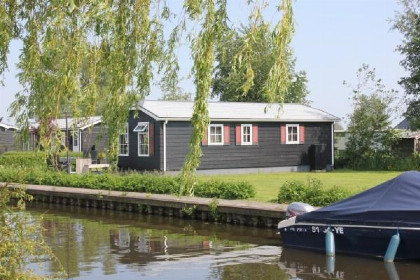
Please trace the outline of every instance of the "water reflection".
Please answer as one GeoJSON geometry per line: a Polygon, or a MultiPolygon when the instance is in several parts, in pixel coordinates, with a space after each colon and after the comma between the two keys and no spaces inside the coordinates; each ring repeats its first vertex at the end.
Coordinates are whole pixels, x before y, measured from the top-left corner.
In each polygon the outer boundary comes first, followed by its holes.
{"type": "MultiPolygon", "coordinates": [[[[35,216],[43,215],[43,225],[46,229],[45,238],[72,279],[219,279],[362,279],[417,279],[420,274],[420,265],[416,263],[399,263],[386,267],[382,261],[349,257],[339,255],[334,258],[327,258],[322,254],[280,247],[281,241],[278,235],[272,230],[227,225],[211,224],[154,216],[145,216],[136,214],[93,209],[88,209],[45,204],[29,210],[35,216]]],[[[47,263],[46,270],[53,272],[59,269],[54,263],[47,263]]]]}
{"type": "MultiPolygon", "coordinates": [[[[144,277],[152,279],[159,270],[157,279],[162,279],[162,273],[166,275],[168,271],[177,270],[184,271],[178,278],[182,279],[191,271],[205,275],[220,275],[216,279],[222,279],[220,269],[223,265],[266,261],[268,257],[276,264],[280,253],[278,234],[268,229],[257,229],[227,225],[212,224],[174,219],[156,216],[145,216],[136,214],[93,209],[87,209],[44,204],[43,206],[29,209],[34,216],[43,213],[43,226],[47,229],[44,234],[47,241],[71,278],[78,279],[94,279],[99,276],[107,275],[114,279],[120,279],[114,274],[123,274],[133,278],[140,273],[144,277]],[[190,269],[191,263],[201,269],[190,269]],[[167,271],[161,270],[165,266],[167,271]]],[[[50,272],[60,269],[52,263],[47,265],[50,272]]]]}
{"type": "Polygon", "coordinates": [[[387,279],[391,280],[406,279],[419,279],[420,271],[420,264],[407,262],[385,263],[380,260],[342,255],[338,255],[334,257],[328,257],[323,254],[288,248],[284,248],[279,263],[279,268],[285,271],[293,279],[344,279],[348,280],[357,279],[387,279]]]}

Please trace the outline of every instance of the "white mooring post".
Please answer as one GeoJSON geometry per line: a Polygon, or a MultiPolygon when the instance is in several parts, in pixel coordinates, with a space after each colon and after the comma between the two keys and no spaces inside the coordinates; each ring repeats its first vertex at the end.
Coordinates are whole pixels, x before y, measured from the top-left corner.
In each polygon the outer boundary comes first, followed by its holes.
{"type": "Polygon", "coordinates": [[[335,244],[334,235],[330,228],[331,227],[328,227],[325,238],[325,247],[327,256],[334,256],[335,254],[335,244]]]}
{"type": "Polygon", "coordinates": [[[384,257],[384,261],[387,262],[393,262],[397,252],[399,246],[400,240],[400,236],[398,231],[397,233],[392,236],[389,243],[386,253],[384,257]]]}

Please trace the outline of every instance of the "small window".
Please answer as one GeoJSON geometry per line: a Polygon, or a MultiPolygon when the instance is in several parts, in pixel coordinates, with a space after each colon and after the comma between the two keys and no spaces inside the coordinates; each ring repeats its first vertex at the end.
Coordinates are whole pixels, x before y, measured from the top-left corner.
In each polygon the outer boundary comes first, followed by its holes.
{"type": "Polygon", "coordinates": [[[149,127],[149,123],[147,122],[139,122],[135,128],[132,130],[135,132],[148,132],[149,127]]]}
{"type": "Polygon", "coordinates": [[[78,146],[79,140],[79,135],[78,131],[74,131],[76,132],[73,132],[73,146],[78,146]]]}
{"type": "Polygon", "coordinates": [[[288,124],[290,125],[286,125],[286,144],[299,144],[299,125],[294,125],[288,124]]]}
{"type": "Polygon", "coordinates": [[[125,130],[119,137],[119,155],[122,156],[128,156],[129,154],[129,148],[128,127],[128,123],[125,128],[125,130]]]}
{"type": "Polygon", "coordinates": [[[241,127],[241,145],[252,145],[252,125],[250,124],[242,124],[241,127]]]}
{"type": "Polygon", "coordinates": [[[138,123],[138,124],[133,131],[138,132],[138,156],[149,156],[149,147],[150,143],[149,134],[149,123],[145,122],[140,122],[142,123],[138,123]]]}
{"type": "Polygon", "coordinates": [[[209,133],[208,137],[209,141],[208,140],[208,145],[223,145],[224,141],[223,143],[224,136],[223,134],[224,132],[223,125],[221,124],[211,124],[210,126],[209,124],[208,135],[209,133]]]}

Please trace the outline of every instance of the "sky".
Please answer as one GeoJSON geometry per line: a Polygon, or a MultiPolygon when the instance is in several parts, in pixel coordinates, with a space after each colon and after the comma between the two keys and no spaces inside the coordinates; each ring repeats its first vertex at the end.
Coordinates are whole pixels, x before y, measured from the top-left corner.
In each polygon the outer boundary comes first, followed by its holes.
{"type": "MultiPolygon", "coordinates": [[[[344,80],[351,83],[355,81],[357,69],[364,63],[376,69],[377,78],[381,78],[387,89],[394,89],[399,91],[399,97],[403,97],[403,90],[398,84],[398,80],[406,74],[399,63],[403,58],[395,49],[402,40],[402,36],[396,31],[391,29],[395,12],[401,9],[397,0],[298,0],[293,3],[295,22],[295,34],[292,41],[292,46],[297,59],[296,70],[303,70],[307,72],[309,94],[308,98],[311,102],[311,106],[325,111],[341,118],[345,125],[347,116],[352,111],[351,98],[351,89],[343,85],[344,80]]],[[[13,101],[15,93],[22,89],[16,77],[18,71],[16,67],[22,46],[20,41],[13,41],[10,48],[10,53],[8,57],[9,71],[4,74],[5,86],[0,88],[0,117],[4,117],[3,122],[14,123],[13,119],[9,119],[7,109],[13,101]]],[[[232,24],[237,25],[241,22],[246,21],[248,10],[244,0],[228,0],[228,11],[232,24]]],[[[187,77],[192,65],[189,54],[181,49],[180,53],[181,75],[185,78],[179,85],[187,92],[196,92],[193,82],[187,77]]],[[[271,7],[265,12],[265,18],[275,24],[279,17],[275,12],[275,6],[280,0],[269,0],[271,7]]],[[[162,96],[158,87],[153,87],[148,99],[158,99],[162,96]]],[[[401,120],[401,116],[394,116],[393,124],[401,120]]],[[[180,6],[182,2],[178,0],[173,0],[180,6]]]]}

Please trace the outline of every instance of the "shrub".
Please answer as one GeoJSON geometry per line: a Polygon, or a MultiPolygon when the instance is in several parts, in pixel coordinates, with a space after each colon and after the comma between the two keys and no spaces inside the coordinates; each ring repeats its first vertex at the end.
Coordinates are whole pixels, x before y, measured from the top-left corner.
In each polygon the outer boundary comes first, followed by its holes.
{"type": "Polygon", "coordinates": [[[46,168],[46,161],[45,154],[36,152],[6,152],[0,156],[0,166],[14,167],[21,168],[35,168],[33,167],[42,168],[46,168]]]}
{"type": "Polygon", "coordinates": [[[368,170],[391,171],[401,171],[416,170],[420,170],[420,153],[415,153],[409,156],[402,156],[397,153],[392,154],[388,153],[378,152],[373,152],[366,156],[362,157],[358,155],[353,156],[356,158],[349,157],[349,155],[343,152],[339,152],[335,154],[335,168],[349,168],[355,170],[368,170]]]}
{"type": "MultiPolygon", "coordinates": [[[[0,182],[8,182],[32,184],[87,188],[92,189],[99,189],[140,192],[163,194],[178,194],[181,186],[181,179],[178,177],[165,176],[154,173],[147,173],[141,174],[137,173],[115,174],[110,173],[100,174],[69,174],[61,172],[31,168],[25,168],[21,169],[5,167],[0,167],[0,182]]],[[[198,182],[196,186],[195,193],[197,196],[204,197],[226,199],[247,199],[255,196],[255,189],[249,183],[241,182],[235,183],[231,182],[213,181],[198,182]]]]}
{"type": "Polygon", "coordinates": [[[255,190],[252,185],[246,182],[225,182],[217,180],[213,180],[209,181],[203,181],[198,183],[195,188],[195,195],[203,197],[221,198],[230,199],[246,199],[251,198],[255,196],[255,190]]]}
{"type": "Polygon", "coordinates": [[[314,206],[324,206],[338,201],[348,197],[350,194],[348,191],[340,187],[336,186],[330,189],[324,189],[321,181],[313,178],[309,178],[306,184],[300,181],[288,181],[283,184],[280,189],[278,195],[278,203],[289,203],[297,201],[307,203],[314,206]]]}

